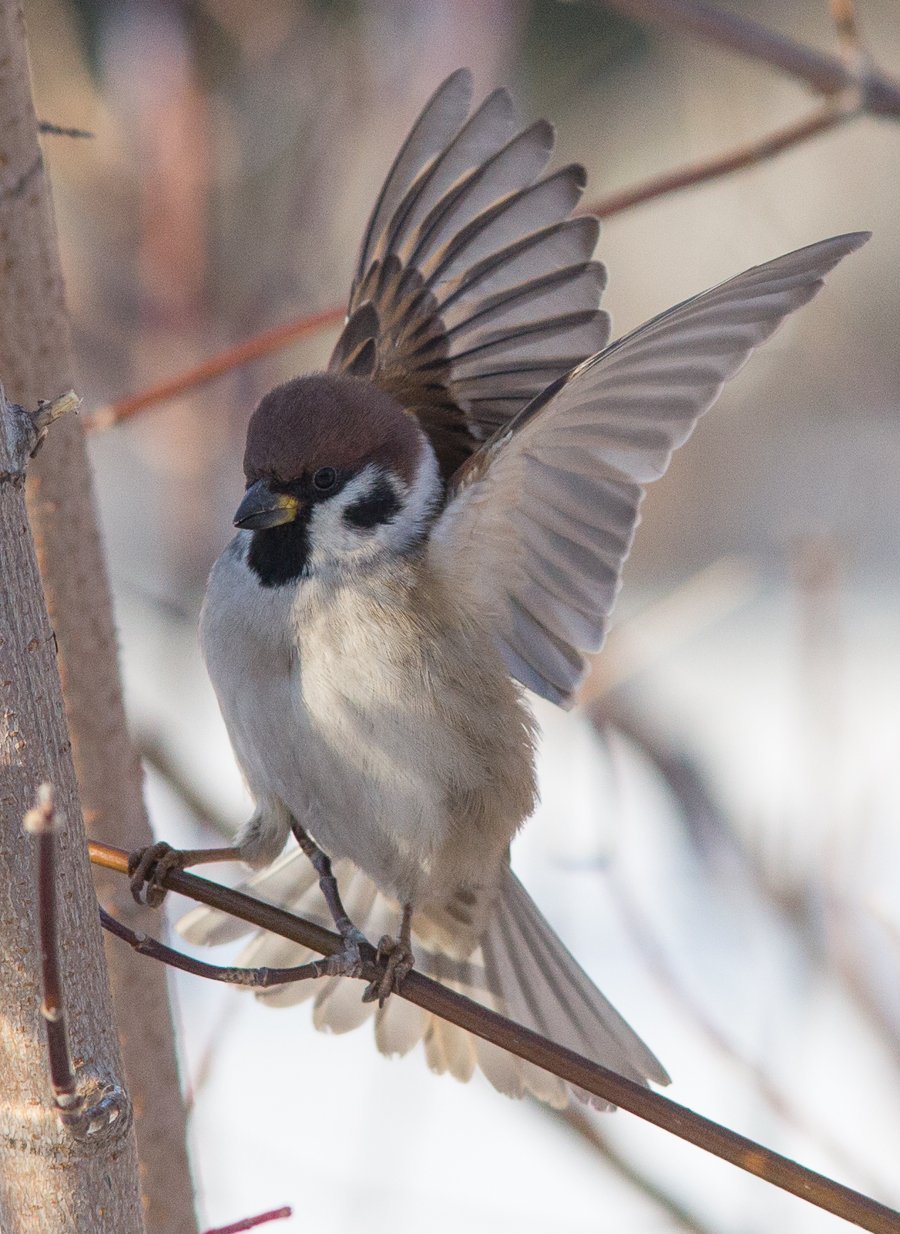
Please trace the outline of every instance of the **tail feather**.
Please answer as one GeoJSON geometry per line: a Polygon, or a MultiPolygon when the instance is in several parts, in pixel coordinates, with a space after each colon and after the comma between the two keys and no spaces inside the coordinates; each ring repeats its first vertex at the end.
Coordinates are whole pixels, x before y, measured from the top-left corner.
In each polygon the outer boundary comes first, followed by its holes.
{"type": "Polygon", "coordinates": [[[543,918],[533,900],[508,867],[505,873],[504,913],[500,925],[511,935],[514,952],[527,963],[526,987],[529,1005],[541,1009],[545,1036],[595,1059],[618,1073],[642,1083],[648,1080],[667,1085],[671,1079],[653,1054],[588,977],[543,918]],[[580,1039],[580,1045],[569,1044],[568,1038],[580,1039]]]}
{"type": "MultiPolygon", "coordinates": [[[[505,867],[500,894],[480,946],[465,961],[433,950],[426,920],[421,923],[427,945],[414,929],[413,941],[418,971],[637,1082],[668,1084],[668,1076],[656,1058],[597,989],[551,929],[511,870],[505,867]]],[[[312,998],[314,1027],[340,1034],[358,1027],[375,1012],[375,1038],[379,1051],[390,1056],[406,1055],[421,1040],[430,1069],[468,1081],[477,1066],[496,1089],[514,1098],[529,1094],[555,1107],[566,1106],[570,1094],[605,1109],[601,1100],[568,1085],[555,1076],[398,998],[390,998],[382,1009],[361,1001],[358,984],[338,978],[275,987],[258,993],[259,998],[271,1006],[289,1006],[312,998]]],[[[324,925],[330,924],[314,875],[300,852],[290,852],[268,870],[249,879],[241,888],[324,925]]],[[[372,941],[396,931],[400,906],[378,891],[365,874],[346,860],[333,866],[349,916],[372,941]]],[[[254,966],[280,967],[304,963],[314,955],[307,948],[261,931],[247,945],[237,962],[254,966]]],[[[227,941],[247,932],[246,924],[201,907],[186,915],[177,927],[189,941],[199,943],[227,941]]]]}
{"type": "Polygon", "coordinates": [[[425,1036],[431,1017],[421,1008],[402,999],[392,998],[376,1012],[375,1031],[375,1040],[379,1051],[389,1057],[402,1057],[409,1053],[425,1036]]]}

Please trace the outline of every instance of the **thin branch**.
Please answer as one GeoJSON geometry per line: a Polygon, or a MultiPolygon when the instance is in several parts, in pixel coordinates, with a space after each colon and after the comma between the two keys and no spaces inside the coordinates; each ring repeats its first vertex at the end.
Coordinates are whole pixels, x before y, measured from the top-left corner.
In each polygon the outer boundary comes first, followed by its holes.
{"type": "MultiPolygon", "coordinates": [[[[709,182],[770,159],[790,148],[842,124],[858,114],[858,109],[832,100],[804,118],[726,153],[653,178],[635,186],[608,195],[589,204],[579,211],[606,220],[635,206],[685,188],[709,182]]],[[[335,306],[322,312],[303,316],[250,338],[169,379],[99,409],[85,419],[87,431],[102,431],[153,407],[163,404],[244,365],[277,352],[311,334],[340,324],[346,314],[343,306],[335,306]]]]}
{"type": "Polygon", "coordinates": [[[34,807],[23,818],[23,829],[37,838],[38,850],[38,913],[41,946],[43,999],[41,1010],[46,1029],[51,1087],[57,1108],[63,1116],[71,1112],[78,1102],[76,1078],[69,1047],[64,1011],[63,984],[59,958],[56,861],[56,834],[58,829],[52,785],[44,783],[38,789],[34,807]]]}
{"type": "MultiPolygon", "coordinates": [[[[899,1234],[900,1213],[797,1163],[579,1055],[446,988],[413,970],[404,980],[399,996],[454,1024],[663,1129],[823,1209],[876,1234],[899,1234]]],[[[164,887],[328,956],[341,951],[342,943],[338,935],[247,895],[175,869],[161,878],[164,887]]],[[[128,854],[122,850],[91,843],[90,853],[93,863],[127,875],[128,854]]]]}
{"type": "Polygon", "coordinates": [[[757,140],[749,142],[723,154],[662,174],[634,187],[611,194],[587,206],[585,212],[605,219],[638,205],[670,194],[685,188],[707,183],[766,161],[812,137],[835,128],[860,114],[860,110],[854,99],[845,105],[837,101],[829,101],[806,116],[757,140]]]}
{"type": "Polygon", "coordinates": [[[278,1220],[289,1218],[292,1214],[292,1210],[288,1205],[283,1207],[241,1220],[223,1227],[208,1230],[204,1234],[240,1234],[264,1224],[278,1220]]]}
{"type": "Polygon", "coordinates": [[[63,136],[76,139],[92,139],[96,136],[93,132],[75,127],[61,126],[51,122],[45,121],[39,121],[38,124],[39,133],[44,134],[58,136],[63,136]]]}
{"type": "MultiPolygon", "coordinates": [[[[616,192],[589,204],[579,211],[606,220],[635,206],[691,186],[703,184],[767,160],[804,141],[838,126],[858,114],[858,109],[831,101],[802,119],[724,154],[659,176],[627,189],[616,192]]],[[[322,312],[303,316],[256,335],[175,376],[99,409],[85,419],[87,431],[102,431],[131,418],[139,413],[183,395],[242,366],[279,351],[305,337],[341,323],[347,310],[342,306],[335,306],[322,312]]]]}
{"type": "MultiPolygon", "coordinates": [[[[201,961],[180,952],[141,932],[136,932],[100,907],[99,912],[102,927],[127,943],[138,953],[195,976],[224,983],[259,989],[334,975],[326,959],[284,968],[218,966],[201,961]]],[[[368,981],[380,975],[380,970],[373,960],[364,966],[368,981]]]]}
{"type": "Polygon", "coordinates": [[[846,62],[859,55],[862,47],[854,0],[831,0],[830,7],[832,17],[841,50],[846,62]]]}
{"type": "Polygon", "coordinates": [[[813,48],[767,28],[749,18],[725,12],[700,0],[603,0],[606,5],[632,18],[659,26],[738,53],[744,57],[758,60],[798,80],[805,82],[820,94],[831,96],[850,90],[859,92],[862,110],[874,115],[900,118],[900,82],[872,65],[850,66],[845,59],[813,48]]]}
{"type": "Polygon", "coordinates": [[[86,1064],[75,1066],[70,1049],[64,1011],[63,981],[59,949],[58,918],[57,836],[60,826],[56,815],[52,785],[46,783],[39,785],[34,806],[23,817],[23,830],[36,836],[38,845],[38,918],[41,948],[43,997],[41,1011],[46,1030],[50,1081],[53,1099],[61,1121],[77,1140],[103,1139],[122,1118],[131,1119],[131,1107],[127,1096],[119,1085],[97,1074],[86,1064]]]}
{"type": "Polygon", "coordinates": [[[131,417],[141,411],[176,398],[239,367],[274,353],[308,336],[341,323],[346,313],[344,306],[336,306],[320,312],[304,316],[263,332],[226,349],[196,366],[134,395],[129,396],[95,412],[85,422],[85,427],[90,431],[102,430],[131,417]]]}

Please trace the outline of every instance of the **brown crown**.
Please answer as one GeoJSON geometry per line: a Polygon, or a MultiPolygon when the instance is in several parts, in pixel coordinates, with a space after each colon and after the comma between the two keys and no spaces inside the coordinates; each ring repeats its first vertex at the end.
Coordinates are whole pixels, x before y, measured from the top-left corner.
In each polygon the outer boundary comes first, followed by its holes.
{"type": "Polygon", "coordinates": [[[326,373],[298,377],[270,391],[261,401],[249,421],[243,469],[248,483],[265,478],[288,484],[324,465],[356,472],[372,461],[387,466],[411,484],[421,448],[422,431],[396,400],[364,379],[326,373]]]}

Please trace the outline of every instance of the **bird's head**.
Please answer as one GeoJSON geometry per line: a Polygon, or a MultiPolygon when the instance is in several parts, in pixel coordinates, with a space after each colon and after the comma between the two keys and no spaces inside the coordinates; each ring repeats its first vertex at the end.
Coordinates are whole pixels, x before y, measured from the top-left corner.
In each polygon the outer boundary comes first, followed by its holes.
{"type": "Polygon", "coordinates": [[[403,553],[420,542],[434,516],[442,489],[435,456],[423,432],[395,399],[365,380],[328,373],[301,377],[276,388],[263,398],[249,422],[244,462],[247,490],[234,518],[236,527],[253,531],[248,560],[265,585],[280,585],[322,568],[364,563],[384,552],[403,553]]]}

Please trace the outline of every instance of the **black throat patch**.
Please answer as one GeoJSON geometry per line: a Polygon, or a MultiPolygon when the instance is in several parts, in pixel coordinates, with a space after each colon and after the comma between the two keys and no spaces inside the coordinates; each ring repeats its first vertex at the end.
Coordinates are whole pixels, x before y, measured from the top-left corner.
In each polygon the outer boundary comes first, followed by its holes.
{"type": "Polygon", "coordinates": [[[262,586],[272,588],[296,582],[306,571],[309,552],[309,532],[310,508],[301,509],[294,521],[271,528],[253,532],[246,563],[257,576],[262,586]]]}

